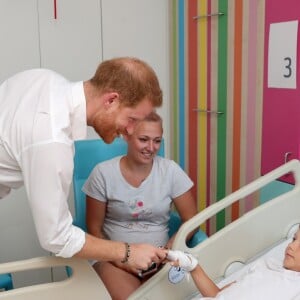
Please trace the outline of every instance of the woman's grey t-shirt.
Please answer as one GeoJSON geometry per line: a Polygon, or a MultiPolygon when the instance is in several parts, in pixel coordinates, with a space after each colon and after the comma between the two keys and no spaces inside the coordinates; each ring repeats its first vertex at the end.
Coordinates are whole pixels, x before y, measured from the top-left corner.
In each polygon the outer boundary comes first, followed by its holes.
{"type": "Polygon", "coordinates": [[[158,156],[154,158],[152,170],[148,177],[143,181],[139,187],[134,187],[127,182],[123,176],[120,169],[120,162],[121,156],[109,160],[96,165],[82,189],[85,194],[100,201],[107,203],[106,214],[103,227],[103,231],[110,239],[132,243],[149,243],[156,246],[164,246],[168,240],[168,224],[170,208],[173,199],[181,195],[190,189],[194,184],[184,171],[174,161],[158,156]]]}

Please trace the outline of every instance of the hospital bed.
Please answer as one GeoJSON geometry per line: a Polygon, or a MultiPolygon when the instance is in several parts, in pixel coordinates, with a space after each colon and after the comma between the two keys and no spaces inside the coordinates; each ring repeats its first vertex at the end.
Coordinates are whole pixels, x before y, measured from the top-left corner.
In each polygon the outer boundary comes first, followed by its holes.
{"type": "MultiPolygon", "coordinates": [[[[237,265],[247,265],[256,257],[286,240],[289,235],[297,228],[300,221],[300,164],[298,160],[293,160],[249,184],[202,211],[183,225],[178,232],[173,248],[178,249],[192,253],[207,272],[210,277],[217,281],[226,277],[226,273],[233,273],[237,265]],[[269,201],[242,216],[193,248],[188,248],[185,242],[188,233],[227,207],[236,202],[259,190],[273,181],[290,172],[294,173],[295,181],[295,186],[292,190],[269,201]]],[[[52,299],[74,300],[81,299],[110,299],[103,285],[87,262],[83,260],[73,259],[63,259],[51,257],[44,257],[30,260],[0,264],[0,273],[9,273],[21,270],[47,267],[61,265],[69,265],[73,271],[71,277],[63,281],[30,286],[0,293],[0,299],[14,300],[23,299],[29,300],[52,299]]],[[[138,300],[165,299],[180,300],[193,298],[198,292],[189,275],[167,263],[162,269],[130,296],[129,300],[138,300]]]]}

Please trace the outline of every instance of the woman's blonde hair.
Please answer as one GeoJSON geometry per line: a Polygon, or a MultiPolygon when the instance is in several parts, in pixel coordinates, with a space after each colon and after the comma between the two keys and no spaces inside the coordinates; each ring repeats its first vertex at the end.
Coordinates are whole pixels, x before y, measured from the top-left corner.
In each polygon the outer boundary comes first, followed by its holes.
{"type": "Polygon", "coordinates": [[[163,122],[161,116],[155,111],[153,111],[149,114],[142,120],[139,122],[155,122],[160,123],[162,131],[163,131],[163,122]]]}

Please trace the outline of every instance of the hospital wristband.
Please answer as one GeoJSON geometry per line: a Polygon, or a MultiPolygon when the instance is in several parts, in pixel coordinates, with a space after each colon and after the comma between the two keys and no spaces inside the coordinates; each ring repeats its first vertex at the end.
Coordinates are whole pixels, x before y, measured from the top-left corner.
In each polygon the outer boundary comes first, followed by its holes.
{"type": "Polygon", "coordinates": [[[129,259],[131,250],[130,248],[130,244],[126,242],[125,245],[126,250],[125,248],[125,254],[124,259],[120,262],[123,263],[127,263],[129,259]]]}

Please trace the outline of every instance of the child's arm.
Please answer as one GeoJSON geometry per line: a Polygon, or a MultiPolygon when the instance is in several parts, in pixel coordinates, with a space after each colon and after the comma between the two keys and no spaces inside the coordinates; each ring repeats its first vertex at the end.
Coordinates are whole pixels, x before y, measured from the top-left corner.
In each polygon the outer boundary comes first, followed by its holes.
{"type": "Polygon", "coordinates": [[[201,265],[197,265],[195,269],[193,269],[190,273],[192,277],[195,284],[203,297],[214,297],[218,294],[220,290],[216,284],[212,281],[200,266],[201,265]]]}
{"type": "Polygon", "coordinates": [[[195,257],[190,254],[175,250],[169,250],[166,258],[174,263],[171,264],[176,265],[181,267],[187,271],[190,272],[194,282],[197,287],[202,295],[206,297],[213,297],[217,295],[220,290],[217,286],[208,276],[200,266],[197,261],[195,257]]]}

